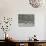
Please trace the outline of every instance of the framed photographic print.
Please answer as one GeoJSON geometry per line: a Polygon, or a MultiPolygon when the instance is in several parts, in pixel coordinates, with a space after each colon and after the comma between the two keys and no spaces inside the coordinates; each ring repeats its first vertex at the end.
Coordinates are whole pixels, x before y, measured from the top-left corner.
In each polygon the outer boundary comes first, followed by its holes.
{"type": "Polygon", "coordinates": [[[21,26],[24,27],[30,27],[34,26],[34,14],[18,14],[18,24],[21,28],[21,26]]]}

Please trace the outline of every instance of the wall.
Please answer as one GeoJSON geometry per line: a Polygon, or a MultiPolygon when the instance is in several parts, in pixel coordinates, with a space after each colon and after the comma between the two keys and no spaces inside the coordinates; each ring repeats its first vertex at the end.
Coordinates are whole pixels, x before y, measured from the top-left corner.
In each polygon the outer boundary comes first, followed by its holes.
{"type": "MultiPolygon", "coordinates": [[[[38,39],[40,40],[44,40],[45,39],[44,35],[45,31],[44,33],[45,27],[44,29],[45,25],[45,16],[43,15],[46,15],[45,11],[46,13],[46,8],[42,7],[38,8],[35,8],[31,7],[28,0],[0,0],[0,16],[2,17],[4,16],[8,17],[6,16],[11,17],[13,17],[12,27],[11,27],[10,31],[8,31],[10,34],[18,40],[26,40],[30,38],[28,37],[32,37],[35,33],[36,34],[38,39]],[[18,24],[18,14],[34,14],[35,18],[35,26],[33,27],[19,27],[18,24]]],[[[0,38],[1,39],[2,39],[2,35],[0,38]]],[[[1,30],[1,32],[0,35],[2,32],[1,30]]]]}
{"type": "Polygon", "coordinates": [[[45,22],[44,27],[45,25],[44,32],[44,39],[46,39],[46,14],[45,16],[45,22]]]}

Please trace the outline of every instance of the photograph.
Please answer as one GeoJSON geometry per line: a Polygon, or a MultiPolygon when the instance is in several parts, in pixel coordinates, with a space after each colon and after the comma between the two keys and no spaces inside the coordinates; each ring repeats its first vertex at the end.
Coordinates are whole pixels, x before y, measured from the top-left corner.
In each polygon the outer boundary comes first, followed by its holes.
{"type": "Polygon", "coordinates": [[[34,19],[34,14],[18,14],[18,23],[21,28],[21,26],[24,27],[30,27],[34,26],[34,21],[35,17],[34,19]]]}

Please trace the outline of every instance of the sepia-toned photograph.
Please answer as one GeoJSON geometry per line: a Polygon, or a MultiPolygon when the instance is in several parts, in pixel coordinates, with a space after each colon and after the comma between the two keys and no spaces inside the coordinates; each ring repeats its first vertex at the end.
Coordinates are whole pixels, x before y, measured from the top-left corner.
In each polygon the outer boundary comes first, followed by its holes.
{"type": "Polygon", "coordinates": [[[32,14],[19,14],[18,17],[18,22],[19,26],[30,27],[34,26],[34,15],[32,14]]]}
{"type": "Polygon", "coordinates": [[[46,46],[46,0],[0,0],[0,46],[46,46]]]}

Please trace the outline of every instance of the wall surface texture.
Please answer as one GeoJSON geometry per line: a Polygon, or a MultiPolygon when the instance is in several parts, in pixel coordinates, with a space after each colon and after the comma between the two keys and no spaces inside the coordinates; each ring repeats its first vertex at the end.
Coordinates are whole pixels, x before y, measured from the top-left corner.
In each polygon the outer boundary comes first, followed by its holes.
{"type": "MultiPolygon", "coordinates": [[[[12,25],[10,31],[7,32],[9,33],[18,40],[28,40],[30,36],[31,38],[35,33],[37,35],[37,39],[42,40],[46,39],[46,33],[44,32],[46,32],[45,28],[46,30],[45,26],[46,27],[45,23],[46,25],[45,21],[46,23],[45,15],[46,17],[46,8],[44,7],[34,8],[30,5],[28,0],[0,0],[0,19],[1,21],[4,16],[8,17],[12,17],[13,18],[12,23],[12,25]],[[35,26],[31,27],[19,27],[18,24],[18,14],[34,14],[35,18],[35,26]]],[[[2,30],[0,28],[0,39],[4,39],[3,34],[4,34],[2,30]]]]}

